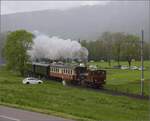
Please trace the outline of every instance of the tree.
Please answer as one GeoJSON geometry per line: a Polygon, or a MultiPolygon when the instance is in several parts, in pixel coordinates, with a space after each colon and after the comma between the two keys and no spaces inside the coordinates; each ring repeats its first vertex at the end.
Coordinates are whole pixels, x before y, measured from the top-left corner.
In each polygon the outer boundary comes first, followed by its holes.
{"type": "Polygon", "coordinates": [[[3,63],[3,48],[5,43],[7,32],[2,32],[4,33],[0,33],[0,64],[2,60],[3,63]]]}
{"type": "Polygon", "coordinates": [[[122,49],[124,57],[127,59],[129,66],[130,68],[132,60],[133,59],[138,59],[140,54],[140,44],[139,37],[134,35],[126,35],[126,38],[123,44],[123,51],[122,49]]]}
{"type": "Polygon", "coordinates": [[[112,35],[113,43],[112,47],[113,46],[112,52],[113,50],[113,54],[118,63],[119,66],[120,64],[121,55],[122,49],[122,45],[125,38],[125,35],[123,33],[117,32],[118,33],[113,33],[112,35]]]}
{"type": "Polygon", "coordinates": [[[101,38],[104,43],[104,48],[106,57],[105,57],[109,65],[110,66],[111,66],[112,52],[112,42],[113,44],[112,39],[112,34],[109,32],[104,32],[101,37],[101,38]]]}
{"type": "Polygon", "coordinates": [[[150,42],[144,42],[144,49],[143,47],[144,59],[146,60],[150,60],[150,42]]]}
{"type": "Polygon", "coordinates": [[[7,68],[13,70],[18,71],[23,75],[25,70],[27,67],[27,62],[29,59],[29,55],[28,57],[27,51],[31,46],[33,42],[32,40],[34,36],[33,35],[33,34],[24,30],[16,30],[18,31],[11,32],[7,35],[6,39],[6,43],[4,47],[4,57],[6,61],[7,68]]]}

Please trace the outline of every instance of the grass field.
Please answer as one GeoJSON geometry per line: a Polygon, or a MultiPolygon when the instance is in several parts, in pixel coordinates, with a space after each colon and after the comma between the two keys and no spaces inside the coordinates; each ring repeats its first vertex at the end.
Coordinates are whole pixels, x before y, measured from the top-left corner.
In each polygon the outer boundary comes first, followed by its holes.
{"type": "MultiPolygon", "coordinates": [[[[140,94],[140,82],[141,76],[140,78],[141,72],[142,71],[136,70],[125,70],[117,69],[113,69],[112,70],[113,66],[117,65],[117,62],[112,62],[111,67],[109,67],[108,63],[104,62],[93,62],[89,64],[96,65],[100,68],[104,69],[104,67],[107,71],[107,82],[105,86],[107,88],[116,90],[116,89],[123,92],[128,92],[138,94],[140,94]]],[[[145,81],[144,82],[144,94],[146,95],[150,95],[150,65],[150,61],[145,61],[144,64],[145,69],[144,72],[145,81]]],[[[133,64],[132,65],[140,67],[140,62],[136,61],[131,63],[133,64]]],[[[126,62],[120,62],[121,65],[127,65],[128,67],[128,63],[126,62]]]]}
{"type": "MultiPolygon", "coordinates": [[[[46,81],[44,84],[40,85],[23,85],[21,82],[23,78],[13,72],[5,70],[5,68],[0,68],[0,104],[12,106],[20,108],[27,109],[54,115],[58,115],[63,117],[70,118],[78,120],[87,121],[95,121],[93,120],[100,121],[147,121],[150,119],[149,114],[149,101],[147,100],[143,100],[135,99],[124,96],[114,96],[100,92],[96,92],[92,90],[88,89],[79,88],[73,87],[62,87],[61,83],[50,81],[46,81]]],[[[111,80],[110,79],[108,84],[112,85],[111,84],[111,80]]],[[[108,79],[110,78],[109,76],[108,79]]]]}

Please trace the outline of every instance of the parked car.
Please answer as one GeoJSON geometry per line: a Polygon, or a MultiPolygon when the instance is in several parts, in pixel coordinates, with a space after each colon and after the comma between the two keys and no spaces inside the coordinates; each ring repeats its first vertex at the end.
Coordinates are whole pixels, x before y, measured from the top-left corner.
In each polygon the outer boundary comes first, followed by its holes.
{"type": "Polygon", "coordinates": [[[121,67],[121,65],[116,65],[112,67],[115,69],[120,69],[121,67]]]}
{"type": "Polygon", "coordinates": [[[129,69],[129,67],[125,65],[124,65],[120,67],[122,68],[120,69],[124,70],[129,69]]]}
{"type": "Polygon", "coordinates": [[[90,65],[89,68],[93,70],[96,70],[97,68],[97,66],[95,65],[90,65]]]}
{"type": "Polygon", "coordinates": [[[43,81],[32,77],[27,77],[29,78],[25,78],[22,82],[24,84],[39,84],[43,83],[43,81]]]}
{"type": "Polygon", "coordinates": [[[138,70],[138,67],[136,66],[131,66],[130,69],[133,70],[138,70]]]}
{"type": "Polygon", "coordinates": [[[90,62],[94,62],[94,60],[90,60],[90,62]]]}
{"type": "MultiPolygon", "coordinates": [[[[142,69],[142,67],[140,67],[137,69],[141,71],[142,69]]],[[[144,70],[145,70],[144,66],[143,69],[144,70]]]]}

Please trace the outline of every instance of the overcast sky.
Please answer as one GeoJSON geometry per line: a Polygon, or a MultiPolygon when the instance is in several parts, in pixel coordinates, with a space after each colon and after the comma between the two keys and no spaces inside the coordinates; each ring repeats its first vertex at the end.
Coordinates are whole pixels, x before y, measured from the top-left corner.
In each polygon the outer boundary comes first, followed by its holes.
{"type": "Polygon", "coordinates": [[[61,10],[65,10],[77,7],[86,6],[101,5],[105,5],[110,1],[1,1],[1,15],[16,13],[21,12],[25,12],[34,11],[50,9],[61,10]]]}

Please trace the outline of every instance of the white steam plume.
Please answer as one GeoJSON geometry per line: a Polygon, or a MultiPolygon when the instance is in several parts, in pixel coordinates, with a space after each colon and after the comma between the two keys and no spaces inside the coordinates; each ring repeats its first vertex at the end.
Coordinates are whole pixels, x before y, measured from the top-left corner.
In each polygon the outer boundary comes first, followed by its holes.
{"type": "Polygon", "coordinates": [[[51,37],[48,36],[43,34],[39,34],[37,31],[35,34],[35,37],[33,41],[34,43],[31,50],[29,51],[29,55],[30,55],[32,59],[41,58],[45,58],[53,60],[62,58],[64,59],[68,58],[73,59],[79,59],[84,60],[82,59],[87,59],[88,55],[88,50],[86,48],[82,47],[80,43],[79,42],[74,40],[68,39],[65,40],[55,36],[51,37]]]}

